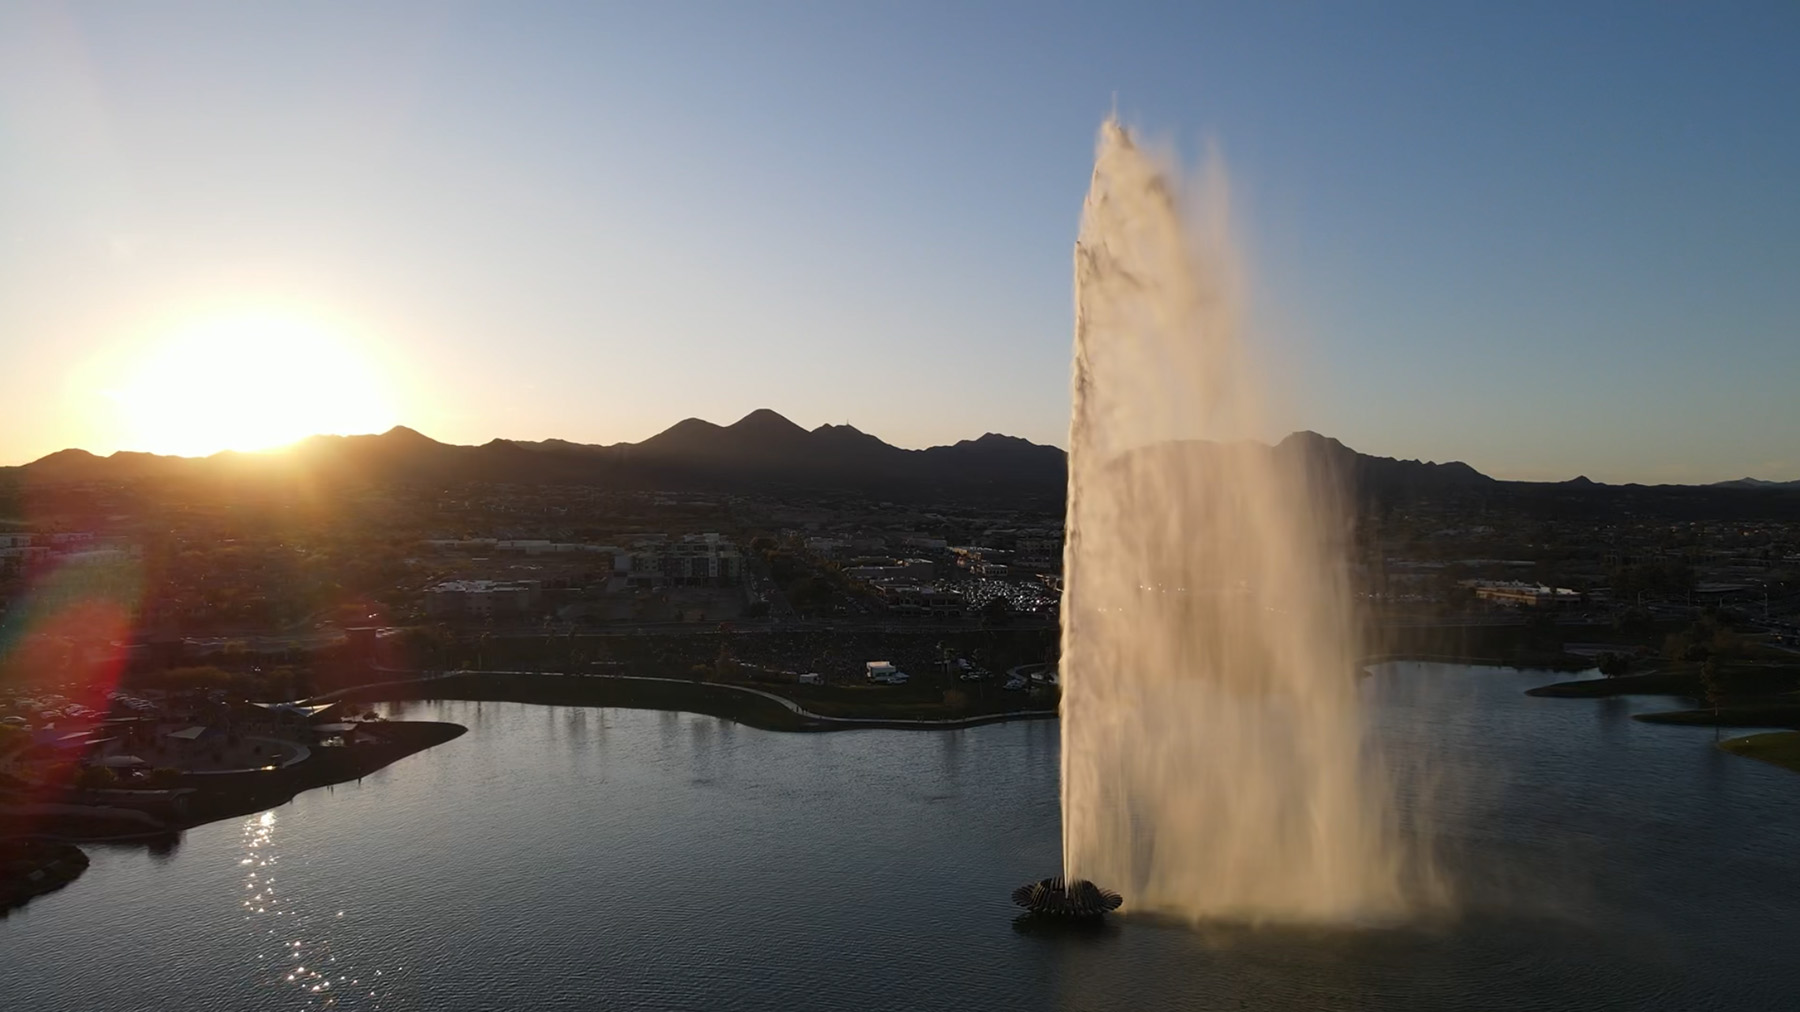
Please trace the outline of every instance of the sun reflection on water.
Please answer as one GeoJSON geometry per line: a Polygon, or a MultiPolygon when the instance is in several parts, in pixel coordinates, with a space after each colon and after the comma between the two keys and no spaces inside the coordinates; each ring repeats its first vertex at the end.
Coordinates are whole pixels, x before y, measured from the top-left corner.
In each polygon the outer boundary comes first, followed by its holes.
{"type": "Polygon", "coordinates": [[[380,1009],[382,1005],[376,979],[384,975],[380,969],[366,976],[342,971],[330,939],[321,929],[346,917],[343,909],[321,914],[306,909],[277,891],[276,871],[281,859],[274,844],[275,812],[269,811],[247,819],[241,831],[246,854],[238,863],[246,869],[244,920],[256,932],[265,951],[258,953],[259,975],[268,987],[292,987],[299,993],[301,1009],[380,1009]]]}

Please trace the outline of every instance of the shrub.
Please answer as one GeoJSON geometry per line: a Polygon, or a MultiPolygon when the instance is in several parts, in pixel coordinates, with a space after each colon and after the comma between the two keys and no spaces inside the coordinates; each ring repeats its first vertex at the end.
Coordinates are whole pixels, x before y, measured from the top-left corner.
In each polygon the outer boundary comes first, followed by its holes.
{"type": "Polygon", "coordinates": [[[181,770],[170,767],[159,767],[152,770],[147,774],[146,781],[150,787],[160,789],[172,788],[179,784],[183,774],[181,770]]]}
{"type": "Polygon", "coordinates": [[[113,787],[118,780],[115,774],[110,768],[89,766],[80,770],[75,781],[77,786],[84,789],[103,789],[113,787]]]}

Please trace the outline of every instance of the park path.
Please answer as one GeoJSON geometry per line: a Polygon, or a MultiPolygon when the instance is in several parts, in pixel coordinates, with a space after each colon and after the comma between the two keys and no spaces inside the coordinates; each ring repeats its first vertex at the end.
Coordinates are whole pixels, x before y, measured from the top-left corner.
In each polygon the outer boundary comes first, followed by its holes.
{"type": "Polygon", "coordinates": [[[414,677],[380,681],[352,686],[315,696],[302,702],[307,705],[333,701],[349,693],[363,690],[416,684],[466,675],[519,675],[664,683],[689,686],[700,684],[759,697],[773,702],[805,719],[848,727],[950,729],[1021,718],[1048,718],[1057,716],[1057,710],[1034,710],[935,720],[919,719],[838,717],[820,714],[806,709],[795,702],[772,692],[751,687],[724,683],[696,683],[690,680],[660,677],[588,672],[578,673],[527,671],[456,670],[447,672],[421,673],[414,677]]]}

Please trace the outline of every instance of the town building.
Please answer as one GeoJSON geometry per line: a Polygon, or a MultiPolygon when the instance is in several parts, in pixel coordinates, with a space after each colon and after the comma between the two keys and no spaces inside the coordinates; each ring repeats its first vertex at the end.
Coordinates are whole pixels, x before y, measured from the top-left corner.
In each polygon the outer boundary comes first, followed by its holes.
{"type": "Polygon", "coordinates": [[[1510,607],[1556,607],[1579,604],[1582,598],[1580,593],[1568,588],[1557,588],[1518,581],[1494,581],[1470,580],[1461,584],[1472,589],[1478,599],[1510,607]]]}
{"type": "Polygon", "coordinates": [[[427,616],[438,619],[516,615],[529,613],[536,608],[541,593],[537,581],[503,581],[474,579],[446,581],[427,588],[425,598],[427,616]]]}
{"type": "Polygon", "coordinates": [[[948,591],[939,590],[927,585],[904,583],[888,583],[879,585],[877,589],[892,611],[902,614],[934,616],[944,618],[954,618],[962,615],[966,602],[961,595],[948,591]]]}
{"type": "Polygon", "coordinates": [[[885,564],[857,566],[844,569],[844,574],[851,579],[872,583],[896,581],[901,582],[930,582],[935,577],[935,566],[930,560],[922,559],[891,560],[885,564]]]}
{"type": "Polygon", "coordinates": [[[903,672],[899,671],[891,662],[883,660],[865,662],[865,677],[870,681],[882,684],[903,684],[908,680],[908,676],[903,672]]]}
{"type": "Polygon", "coordinates": [[[643,539],[633,544],[629,553],[616,557],[615,568],[626,575],[630,585],[641,587],[664,586],[729,586],[738,584],[743,576],[743,557],[732,540],[715,533],[685,535],[676,541],[665,536],[643,539]]]}

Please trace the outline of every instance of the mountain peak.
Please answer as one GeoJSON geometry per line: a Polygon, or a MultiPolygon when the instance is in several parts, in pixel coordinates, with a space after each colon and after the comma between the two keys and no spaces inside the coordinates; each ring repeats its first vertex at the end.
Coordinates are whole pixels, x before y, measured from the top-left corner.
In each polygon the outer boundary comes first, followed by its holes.
{"type": "Polygon", "coordinates": [[[715,423],[696,417],[688,417],[670,426],[658,435],[679,431],[716,430],[722,428],[715,423]]]}
{"type": "Polygon", "coordinates": [[[436,444],[437,441],[415,430],[403,425],[396,425],[380,435],[382,439],[398,442],[436,444]]]}
{"type": "Polygon", "coordinates": [[[751,412],[727,428],[738,431],[752,431],[762,433],[805,433],[804,429],[776,411],[766,408],[760,408],[751,412]]]}
{"type": "Polygon", "coordinates": [[[992,459],[1023,456],[1036,460],[1044,460],[1053,457],[1059,461],[1065,459],[1064,451],[1058,447],[1033,443],[1025,438],[991,432],[987,432],[977,438],[961,440],[949,446],[932,447],[922,452],[933,454],[946,453],[962,456],[973,454],[982,459],[992,459]]]}
{"type": "Polygon", "coordinates": [[[1325,446],[1335,448],[1344,448],[1344,444],[1336,438],[1327,436],[1312,430],[1297,430],[1285,437],[1280,443],[1287,444],[1318,446],[1325,446]]]}
{"type": "Polygon", "coordinates": [[[809,442],[823,450],[845,451],[859,448],[882,449],[892,449],[886,443],[874,435],[864,432],[849,424],[835,425],[827,423],[819,426],[808,433],[809,442]]]}
{"type": "Polygon", "coordinates": [[[686,419],[632,448],[630,452],[638,456],[668,454],[691,459],[706,458],[732,461],[740,465],[773,453],[789,453],[808,436],[806,431],[775,411],[759,408],[728,426],[721,426],[696,418],[686,419]]]}
{"type": "Polygon", "coordinates": [[[78,448],[67,448],[48,454],[34,462],[38,464],[50,463],[81,462],[94,461],[100,459],[94,454],[84,449],[78,448]]]}

